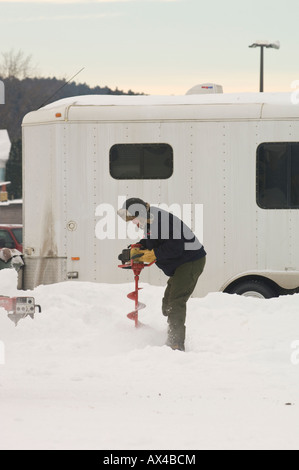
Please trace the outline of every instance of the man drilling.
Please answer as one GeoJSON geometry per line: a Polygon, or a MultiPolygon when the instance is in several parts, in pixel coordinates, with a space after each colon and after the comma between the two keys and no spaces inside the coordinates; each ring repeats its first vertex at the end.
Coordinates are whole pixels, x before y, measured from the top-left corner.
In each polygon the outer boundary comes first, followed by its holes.
{"type": "MultiPolygon", "coordinates": [[[[169,278],[162,302],[162,313],[168,318],[168,334],[167,345],[174,349],[185,351],[185,336],[186,304],[194,290],[199,277],[203,272],[206,260],[206,253],[204,248],[190,228],[177,217],[170,213],[159,208],[153,207],[139,198],[129,198],[117,214],[127,222],[131,221],[139,226],[144,232],[144,238],[138,242],[141,246],[139,251],[140,261],[148,263],[155,261],[157,265],[169,278]]],[[[133,258],[136,259],[136,251],[133,258]]]]}

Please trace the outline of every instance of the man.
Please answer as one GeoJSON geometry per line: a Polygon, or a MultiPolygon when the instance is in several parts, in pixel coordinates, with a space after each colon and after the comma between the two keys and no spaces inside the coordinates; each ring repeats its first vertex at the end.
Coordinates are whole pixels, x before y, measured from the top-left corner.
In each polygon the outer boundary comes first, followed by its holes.
{"type": "Polygon", "coordinates": [[[154,207],[138,198],[129,198],[117,214],[127,222],[131,221],[144,230],[144,238],[139,242],[141,246],[140,253],[140,261],[149,263],[155,261],[157,265],[169,278],[162,302],[162,312],[168,319],[168,336],[167,345],[174,349],[185,351],[185,334],[186,304],[194,290],[199,277],[204,269],[206,258],[206,253],[202,245],[194,234],[179,218],[164,210],[154,207]]]}

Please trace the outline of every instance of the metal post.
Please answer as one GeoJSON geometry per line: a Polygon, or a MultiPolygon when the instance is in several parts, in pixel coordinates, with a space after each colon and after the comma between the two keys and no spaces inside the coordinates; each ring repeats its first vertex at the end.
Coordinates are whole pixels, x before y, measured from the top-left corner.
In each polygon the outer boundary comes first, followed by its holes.
{"type": "Polygon", "coordinates": [[[250,45],[249,47],[251,48],[255,48],[260,47],[260,92],[264,92],[264,50],[265,46],[267,48],[280,49],[280,42],[278,41],[271,43],[268,41],[256,41],[256,42],[250,45]]]}
{"type": "Polygon", "coordinates": [[[260,46],[260,92],[263,92],[264,90],[264,46],[260,46]]]}

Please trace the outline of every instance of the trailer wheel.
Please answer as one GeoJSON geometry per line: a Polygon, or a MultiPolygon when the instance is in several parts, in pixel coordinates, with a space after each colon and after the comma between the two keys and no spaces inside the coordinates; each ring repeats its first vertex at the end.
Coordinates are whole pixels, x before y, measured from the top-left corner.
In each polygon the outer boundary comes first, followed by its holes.
{"type": "Polygon", "coordinates": [[[239,282],[227,291],[232,294],[236,294],[249,297],[253,297],[263,299],[267,299],[279,296],[278,295],[274,287],[260,280],[255,280],[244,280],[243,282],[239,282]]]}

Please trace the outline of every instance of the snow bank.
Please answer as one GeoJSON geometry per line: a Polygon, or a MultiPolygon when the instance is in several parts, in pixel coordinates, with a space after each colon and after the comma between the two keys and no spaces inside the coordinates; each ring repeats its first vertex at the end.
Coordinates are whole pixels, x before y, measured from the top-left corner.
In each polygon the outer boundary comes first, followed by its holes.
{"type": "Polygon", "coordinates": [[[293,359],[297,357],[293,342],[299,340],[299,295],[269,300],[261,300],[217,293],[211,294],[203,299],[189,299],[188,310],[186,353],[171,350],[164,345],[167,327],[165,319],[159,311],[164,289],[144,284],[139,299],[148,306],[140,312],[140,320],[148,326],[137,329],[126,316],[134,304],[126,296],[133,288],[133,283],[116,285],[70,282],[48,286],[40,286],[32,292],[21,292],[16,290],[16,274],[14,270],[1,270],[0,275],[2,295],[33,295],[42,308],[42,313],[36,313],[34,321],[27,317],[16,326],[8,319],[5,310],[0,309],[0,340],[5,347],[5,364],[0,365],[0,449],[249,449],[298,449],[298,405],[299,367],[293,359]]]}

